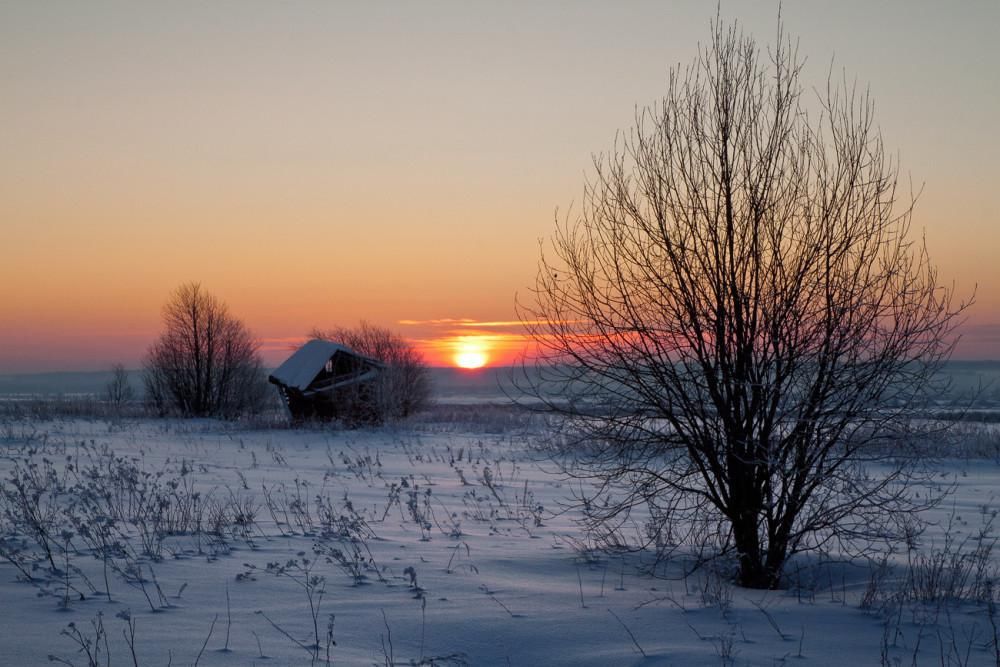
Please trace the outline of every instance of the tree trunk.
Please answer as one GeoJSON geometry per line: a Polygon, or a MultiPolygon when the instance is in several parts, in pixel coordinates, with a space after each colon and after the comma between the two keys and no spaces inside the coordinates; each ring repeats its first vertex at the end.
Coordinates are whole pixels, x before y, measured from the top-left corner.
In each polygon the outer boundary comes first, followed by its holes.
{"type": "Polygon", "coordinates": [[[769,545],[767,550],[761,548],[756,522],[756,516],[750,511],[745,511],[733,522],[734,538],[739,558],[739,570],[737,576],[737,584],[745,588],[758,589],[775,589],[779,587],[785,549],[769,545]]]}

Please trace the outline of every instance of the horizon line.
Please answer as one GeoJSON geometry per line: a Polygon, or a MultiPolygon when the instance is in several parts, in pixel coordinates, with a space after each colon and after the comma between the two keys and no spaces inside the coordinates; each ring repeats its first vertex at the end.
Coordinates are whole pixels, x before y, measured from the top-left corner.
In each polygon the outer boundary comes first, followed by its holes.
{"type": "MultiPolygon", "coordinates": [[[[43,370],[9,371],[0,370],[0,377],[84,374],[111,373],[113,369],[109,368],[89,369],[43,370]]],[[[438,370],[449,370],[467,374],[474,374],[490,370],[500,369],[519,368],[522,364],[499,364],[497,365],[488,365],[477,368],[467,368],[451,365],[427,365],[427,369],[438,370]]],[[[944,363],[1000,364],[1000,358],[953,358],[944,363]]],[[[124,369],[130,373],[137,373],[143,371],[141,367],[124,369]]],[[[268,366],[263,369],[269,371],[278,367],[276,366],[268,366]]]]}

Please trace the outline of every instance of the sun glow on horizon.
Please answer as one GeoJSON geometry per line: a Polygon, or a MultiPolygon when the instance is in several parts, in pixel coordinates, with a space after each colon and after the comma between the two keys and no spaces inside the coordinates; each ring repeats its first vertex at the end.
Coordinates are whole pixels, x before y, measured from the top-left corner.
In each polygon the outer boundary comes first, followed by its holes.
{"type": "Polygon", "coordinates": [[[458,340],[456,346],[457,348],[453,356],[453,362],[458,367],[466,369],[476,369],[484,367],[489,360],[486,347],[482,341],[468,338],[458,340]]]}
{"type": "Polygon", "coordinates": [[[529,338],[524,330],[524,322],[518,321],[491,320],[482,322],[468,318],[440,318],[430,320],[400,319],[399,324],[412,328],[414,335],[407,337],[424,355],[430,365],[471,370],[515,364],[524,359],[530,346],[529,338]]]}

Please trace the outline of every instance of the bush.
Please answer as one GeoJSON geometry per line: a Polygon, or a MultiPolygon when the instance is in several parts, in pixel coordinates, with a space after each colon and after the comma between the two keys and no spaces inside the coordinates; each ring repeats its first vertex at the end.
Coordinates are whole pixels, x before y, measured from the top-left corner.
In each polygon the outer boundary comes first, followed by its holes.
{"type": "Polygon", "coordinates": [[[257,343],[244,323],[229,314],[226,304],[207,292],[197,283],[187,283],[177,288],[163,309],[165,330],[148,351],[144,366],[144,380],[147,400],[161,414],[176,412],[186,416],[214,416],[233,418],[243,414],[260,412],[266,404],[268,390],[257,343]]]}

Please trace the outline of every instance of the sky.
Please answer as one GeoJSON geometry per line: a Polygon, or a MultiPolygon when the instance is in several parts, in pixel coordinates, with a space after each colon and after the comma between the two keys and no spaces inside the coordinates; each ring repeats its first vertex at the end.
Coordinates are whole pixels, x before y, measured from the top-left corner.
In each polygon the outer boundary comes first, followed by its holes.
{"type": "MultiPolygon", "coordinates": [[[[135,368],[160,329],[161,306],[177,285],[194,280],[227,303],[260,339],[267,363],[278,363],[309,330],[368,320],[417,341],[433,363],[446,364],[471,341],[484,347],[490,363],[504,363],[517,345],[515,299],[532,285],[542,240],[552,234],[556,215],[579,201],[592,156],[611,147],[616,131],[630,127],[636,110],[663,96],[669,67],[689,63],[708,36],[715,2],[567,2],[56,2],[0,1],[0,373],[104,369],[116,361],[135,368]]],[[[942,281],[961,295],[976,294],[956,357],[1000,359],[1000,206],[995,195],[1000,178],[1000,39],[1000,2],[846,1],[833,3],[802,0],[782,6],[783,23],[807,58],[803,81],[821,86],[831,66],[870,88],[885,142],[921,194],[912,225],[925,239],[942,281]]],[[[775,33],[778,2],[721,2],[721,14],[766,43],[775,33]]]]}

